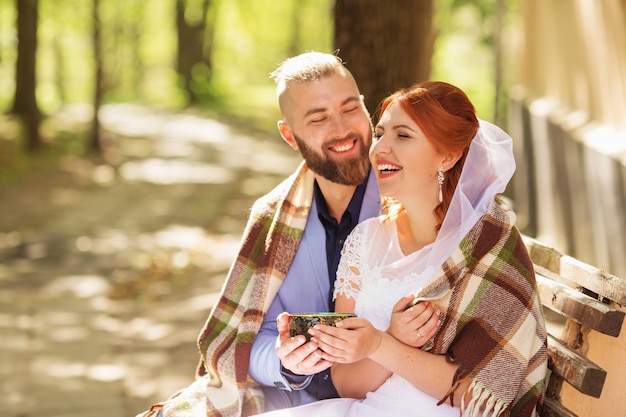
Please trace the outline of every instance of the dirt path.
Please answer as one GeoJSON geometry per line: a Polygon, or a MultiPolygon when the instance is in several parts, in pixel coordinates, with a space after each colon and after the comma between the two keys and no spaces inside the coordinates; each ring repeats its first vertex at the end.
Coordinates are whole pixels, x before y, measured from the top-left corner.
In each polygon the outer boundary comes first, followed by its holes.
{"type": "Polygon", "coordinates": [[[17,187],[0,188],[0,408],[2,416],[91,417],[132,416],[191,382],[198,356],[194,340],[213,304],[235,252],[250,204],[294,169],[298,157],[277,137],[248,132],[213,120],[186,114],[168,114],[132,106],[104,107],[102,117],[112,145],[106,155],[110,164],[96,164],[76,158],[62,159],[59,169],[29,177],[17,187]]]}

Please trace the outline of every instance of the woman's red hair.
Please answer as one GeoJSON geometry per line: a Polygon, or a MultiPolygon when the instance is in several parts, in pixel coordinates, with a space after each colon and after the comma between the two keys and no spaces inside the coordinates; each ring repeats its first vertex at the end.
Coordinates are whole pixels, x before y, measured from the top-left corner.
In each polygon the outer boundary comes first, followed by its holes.
{"type": "Polygon", "coordinates": [[[436,149],[443,154],[462,155],[453,167],[444,173],[444,182],[442,186],[443,201],[435,209],[439,229],[442,223],[459,180],[461,173],[471,142],[478,130],[479,124],[474,106],[464,92],[458,88],[448,83],[435,81],[426,81],[395,92],[382,101],[378,115],[381,115],[391,103],[398,103],[418,126],[436,149]]]}

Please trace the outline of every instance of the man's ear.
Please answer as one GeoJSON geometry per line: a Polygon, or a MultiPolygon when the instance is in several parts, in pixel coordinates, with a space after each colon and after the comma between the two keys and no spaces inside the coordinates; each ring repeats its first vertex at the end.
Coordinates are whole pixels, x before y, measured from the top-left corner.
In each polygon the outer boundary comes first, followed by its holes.
{"type": "Polygon", "coordinates": [[[294,138],[293,132],[291,130],[287,124],[287,123],[282,120],[277,121],[277,125],[279,132],[282,137],[289,145],[292,149],[297,150],[298,150],[298,146],[294,138]]]}

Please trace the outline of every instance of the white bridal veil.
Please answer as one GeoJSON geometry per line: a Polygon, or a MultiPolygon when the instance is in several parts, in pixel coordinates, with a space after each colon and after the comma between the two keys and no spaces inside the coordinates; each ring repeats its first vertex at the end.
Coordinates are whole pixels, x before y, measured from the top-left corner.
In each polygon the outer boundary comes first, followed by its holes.
{"type": "Polygon", "coordinates": [[[495,195],[504,191],[515,170],[515,164],[512,147],[512,138],[498,126],[479,119],[480,126],[476,135],[473,139],[456,189],[441,228],[433,245],[426,264],[438,268],[452,253],[464,237],[480,218],[487,213],[489,206],[495,195]]]}

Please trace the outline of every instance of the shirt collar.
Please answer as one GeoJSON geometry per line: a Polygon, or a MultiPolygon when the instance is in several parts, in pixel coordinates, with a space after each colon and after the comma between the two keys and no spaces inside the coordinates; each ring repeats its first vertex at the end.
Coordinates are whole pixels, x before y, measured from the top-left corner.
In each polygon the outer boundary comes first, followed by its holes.
{"type": "MultiPolygon", "coordinates": [[[[369,173],[365,178],[362,183],[357,186],[348,206],[342,216],[341,222],[350,221],[354,223],[358,222],[363,201],[369,177],[369,173]]],[[[315,179],[314,186],[314,199],[319,216],[327,221],[329,221],[333,224],[337,224],[336,220],[330,215],[328,207],[317,182],[315,179]]]]}

